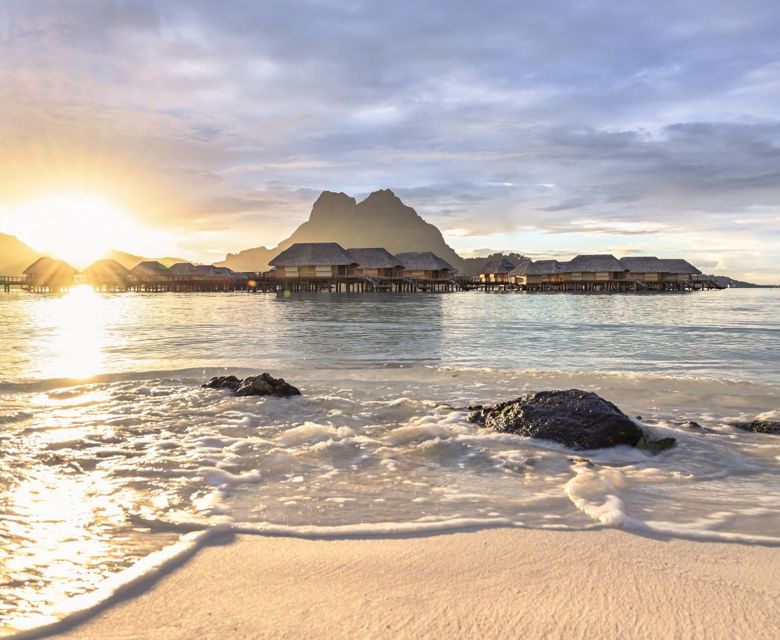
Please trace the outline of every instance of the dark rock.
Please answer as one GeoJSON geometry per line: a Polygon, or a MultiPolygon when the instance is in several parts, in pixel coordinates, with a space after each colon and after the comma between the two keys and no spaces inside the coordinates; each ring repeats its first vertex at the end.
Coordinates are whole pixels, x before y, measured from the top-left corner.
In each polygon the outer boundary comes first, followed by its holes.
{"type": "Polygon", "coordinates": [[[750,422],[742,422],[734,423],[733,426],[741,430],[756,433],[776,435],[780,435],[780,422],[760,420],[754,420],[750,422]]]}
{"type": "Polygon", "coordinates": [[[213,377],[206,383],[202,386],[205,388],[221,389],[226,388],[236,392],[241,384],[241,380],[234,376],[230,375],[231,376],[223,376],[213,377]]]}
{"type": "Polygon", "coordinates": [[[262,374],[244,379],[237,391],[237,395],[242,396],[254,396],[258,395],[262,396],[269,395],[281,397],[299,396],[301,394],[300,390],[291,385],[281,378],[278,379],[274,378],[267,373],[262,374]]]}
{"type": "Polygon", "coordinates": [[[669,449],[676,445],[676,439],[672,437],[663,438],[655,440],[649,440],[645,435],[636,443],[636,448],[645,451],[654,455],[669,449]]]}
{"type": "Polygon", "coordinates": [[[636,446],[642,440],[648,440],[643,430],[613,404],[593,393],[574,389],[562,391],[544,391],[522,396],[512,401],[490,406],[474,406],[468,420],[500,432],[512,433],[523,436],[554,441],[576,450],[585,450],[612,447],[620,445],[636,446]]]}
{"type": "Polygon", "coordinates": [[[280,378],[275,378],[266,372],[256,376],[251,376],[241,380],[233,376],[220,376],[211,379],[202,387],[220,389],[228,389],[234,392],[239,396],[267,396],[288,397],[301,395],[300,390],[280,378]]]}
{"type": "Polygon", "coordinates": [[[699,431],[704,431],[705,429],[701,425],[694,421],[687,421],[683,423],[682,422],[682,426],[687,429],[699,431]]]}

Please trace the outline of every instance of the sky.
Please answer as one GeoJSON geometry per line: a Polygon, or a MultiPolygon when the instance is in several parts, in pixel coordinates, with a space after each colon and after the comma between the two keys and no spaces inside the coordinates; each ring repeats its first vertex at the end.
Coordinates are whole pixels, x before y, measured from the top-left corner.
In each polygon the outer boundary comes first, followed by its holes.
{"type": "MultiPolygon", "coordinates": [[[[367,2],[358,0],[221,1],[203,0],[128,1],[0,0],[0,232],[23,231],[29,203],[58,194],[83,194],[133,222],[116,226],[115,247],[148,255],[175,255],[210,263],[240,249],[275,245],[305,220],[321,190],[343,191],[358,198],[387,187],[443,231],[448,242],[464,256],[511,250],[535,257],[566,258],[580,252],[688,258],[702,270],[765,283],[780,282],[780,9],[776,0],[609,0],[367,2]]],[[[79,213],[71,207],[53,214],[78,223],[79,213]]]]}

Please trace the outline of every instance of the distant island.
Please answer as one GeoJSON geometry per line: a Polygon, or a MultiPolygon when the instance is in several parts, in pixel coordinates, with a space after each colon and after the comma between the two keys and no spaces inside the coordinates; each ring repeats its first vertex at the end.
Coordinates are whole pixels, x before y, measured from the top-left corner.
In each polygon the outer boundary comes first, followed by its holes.
{"type": "MultiPolygon", "coordinates": [[[[228,254],[224,260],[214,263],[214,267],[226,267],[237,272],[262,272],[269,269],[269,263],[277,256],[296,243],[335,242],[343,246],[384,247],[392,253],[415,252],[431,252],[449,262],[463,275],[477,276],[488,263],[506,258],[517,267],[529,262],[531,258],[517,252],[499,253],[478,257],[464,258],[447,244],[441,231],[434,225],[426,221],[411,207],[407,205],[389,188],[373,192],[361,202],[342,192],[323,191],[314,203],[308,220],[300,225],[289,237],[272,248],[261,246],[228,254]]],[[[0,233],[0,275],[19,275],[28,265],[44,255],[12,236],[0,233]]],[[[132,269],[143,261],[156,261],[167,267],[187,260],[171,257],[151,258],[114,250],[105,257],[115,260],[127,269],[132,269]]],[[[764,288],[778,285],[760,285],[737,280],[721,275],[707,275],[710,279],[724,287],[739,288],[764,288]]]]}
{"type": "Polygon", "coordinates": [[[726,288],[779,288],[780,284],[768,285],[763,285],[751,283],[734,279],[727,276],[717,275],[705,275],[702,277],[709,279],[726,288]]]}

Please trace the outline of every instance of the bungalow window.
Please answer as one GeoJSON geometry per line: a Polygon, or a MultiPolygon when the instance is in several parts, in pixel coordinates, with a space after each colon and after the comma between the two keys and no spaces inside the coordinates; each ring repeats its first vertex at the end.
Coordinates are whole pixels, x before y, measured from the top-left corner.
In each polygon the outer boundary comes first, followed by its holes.
{"type": "Polygon", "coordinates": [[[315,266],[314,273],[315,277],[323,277],[327,278],[332,276],[332,266],[315,266]]]}

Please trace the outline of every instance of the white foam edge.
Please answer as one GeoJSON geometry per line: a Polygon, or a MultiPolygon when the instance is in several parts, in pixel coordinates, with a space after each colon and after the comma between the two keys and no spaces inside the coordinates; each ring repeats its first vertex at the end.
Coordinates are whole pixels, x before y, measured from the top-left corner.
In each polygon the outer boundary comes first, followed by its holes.
{"type": "Polygon", "coordinates": [[[222,535],[239,534],[319,540],[374,538],[455,533],[488,528],[508,528],[518,526],[507,518],[457,518],[448,520],[429,522],[391,523],[364,523],[352,525],[328,526],[295,526],[268,524],[243,524],[221,523],[202,530],[183,534],[178,541],[146,556],[127,568],[102,581],[94,591],[73,598],[48,614],[49,621],[36,625],[39,616],[29,618],[29,626],[22,620],[15,622],[10,634],[3,636],[3,640],[31,640],[50,636],[68,631],[126,597],[134,590],[150,586],[164,575],[177,568],[211,540],[222,535]]]}
{"type": "MultiPolygon", "coordinates": [[[[502,528],[527,528],[507,518],[459,518],[437,521],[367,523],[327,526],[312,525],[298,526],[263,523],[221,523],[208,528],[183,534],[177,542],[142,558],[130,567],[106,579],[92,592],[73,598],[51,615],[55,620],[15,631],[3,638],[7,640],[33,640],[69,630],[124,598],[132,591],[150,586],[162,576],[178,567],[212,539],[224,535],[237,534],[317,540],[361,539],[448,534],[478,530],[502,528]]],[[[663,536],[700,541],[780,545],[780,538],[765,536],[695,529],[688,526],[662,522],[647,522],[629,516],[624,512],[617,518],[600,519],[595,513],[589,514],[606,528],[614,527],[655,536],[663,536]]],[[[585,505],[575,505],[582,510],[585,505]]]]}
{"type": "Polygon", "coordinates": [[[712,530],[698,526],[693,523],[678,523],[644,520],[628,515],[622,500],[615,489],[605,482],[603,494],[596,499],[580,494],[582,475],[587,469],[581,465],[575,467],[576,475],[564,485],[564,492],[576,508],[601,525],[611,528],[620,528],[630,532],[656,537],[672,538],[706,542],[757,544],[772,546],[780,546],[780,537],[712,530]]]}

